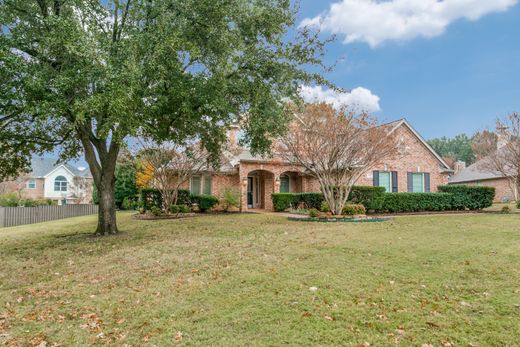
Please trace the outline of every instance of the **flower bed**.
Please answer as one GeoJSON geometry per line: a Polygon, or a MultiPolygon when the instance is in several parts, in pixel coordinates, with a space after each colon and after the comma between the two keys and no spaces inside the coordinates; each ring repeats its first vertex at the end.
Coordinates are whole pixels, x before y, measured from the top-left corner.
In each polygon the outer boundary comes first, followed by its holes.
{"type": "Polygon", "coordinates": [[[194,217],[198,215],[202,215],[199,213],[193,213],[191,212],[189,213],[167,214],[155,215],[148,213],[144,213],[142,214],[140,213],[133,215],[133,218],[139,220],[159,220],[178,219],[190,217],[194,217]]]}

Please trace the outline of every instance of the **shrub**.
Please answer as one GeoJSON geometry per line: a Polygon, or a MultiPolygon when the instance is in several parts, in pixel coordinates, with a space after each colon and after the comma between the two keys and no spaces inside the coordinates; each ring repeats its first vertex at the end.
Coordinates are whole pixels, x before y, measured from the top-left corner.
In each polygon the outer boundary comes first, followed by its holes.
{"type": "Polygon", "coordinates": [[[311,209],[311,208],[319,210],[321,207],[322,202],[324,201],[324,197],[322,193],[318,192],[312,192],[310,193],[299,193],[295,194],[295,200],[293,201],[293,205],[296,206],[301,203],[303,203],[305,207],[311,209]]]}
{"type": "MultiPolygon", "coordinates": [[[[150,210],[153,205],[160,208],[162,207],[162,195],[160,191],[156,189],[152,188],[144,188],[140,190],[140,203],[142,207],[146,210],[150,210]]],[[[178,195],[177,204],[191,205],[191,196],[189,190],[178,189],[178,195]]]]}
{"type": "Polygon", "coordinates": [[[218,199],[214,196],[210,195],[192,195],[190,200],[194,203],[197,203],[201,212],[205,212],[209,210],[219,203],[218,199]]]}
{"type": "Polygon", "coordinates": [[[385,193],[383,203],[379,211],[392,212],[409,212],[432,211],[437,211],[452,210],[452,194],[448,193],[385,193]]]}
{"type": "Polygon", "coordinates": [[[5,207],[15,207],[19,206],[19,203],[20,199],[17,194],[13,193],[10,193],[0,196],[0,206],[5,207]]]}
{"type": "Polygon", "coordinates": [[[519,199],[516,203],[516,206],[519,210],[520,208],[520,201],[519,199]]]}
{"type": "Polygon", "coordinates": [[[366,209],[364,205],[360,204],[347,204],[343,207],[342,214],[345,215],[361,215],[366,213],[366,209]]]}
{"type": "Polygon", "coordinates": [[[183,205],[177,205],[179,208],[180,213],[190,213],[191,211],[191,207],[187,205],[181,204],[183,205]]]}
{"type": "Polygon", "coordinates": [[[356,204],[362,204],[368,210],[380,210],[384,200],[385,188],[383,187],[361,186],[353,186],[349,195],[348,200],[356,204]]]}
{"type": "Polygon", "coordinates": [[[284,211],[289,208],[296,203],[298,194],[290,193],[273,193],[271,196],[273,204],[273,207],[274,211],[279,212],[284,211]]]}
{"type": "Polygon", "coordinates": [[[495,194],[495,188],[493,187],[474,186],[462,185],[445,185],[437,187],[440,192],[453,194],[452,208],[459,210],[469,209],[472,210],[477,210],[492,206],[495,194]]]}
{"type": "Polygon", "coordinates": [[[178,205],[171,205],[170,208],[170,212],[174,214],[180,213],[180,206],[178,205]]]}
{"type": "Polygon", "coordinates": [[[160,207],[154,206],[153,205],[150,209],[151,213],[155,216],[157,216],[161,215],[162,211],[160,207]]]}
{"type": "Polygon", "coordinates": [[[330,212],[330,208],[327,202],[325,201],[323,201],[321,205],[320,211],[323,212],[330,212]]]}
{"type": "Polygon", "coordinates": [[[509,213],[511,212],[511,208],[510,210],[509,206],[504,206],[501,208],[501,212],[504,213],[509,213]]]}
{"type": "Polygon", "coordinates": [[[232,189],[226,188],[224,191],[222,198],[220,200],[220,204],[223,210],[227,212],[228,211],[233,207],[234,207],[238,208],[240,204],[240,195],[237,191],[232,189]]]}
{"type": "Polygon", "coordinates": [[[124,197],[122,202],[121,205],[121,209],[124,210],[133,210],[135,207],[135,205],[133,201],[127,197],[124,197]]]}
{"type": "Polygon", "coordinates": [[[318,217],[320,213],[319,212],[317,209],[313,208],[309,209],[308,213],[309,217],[314,218],[318,217]]]}

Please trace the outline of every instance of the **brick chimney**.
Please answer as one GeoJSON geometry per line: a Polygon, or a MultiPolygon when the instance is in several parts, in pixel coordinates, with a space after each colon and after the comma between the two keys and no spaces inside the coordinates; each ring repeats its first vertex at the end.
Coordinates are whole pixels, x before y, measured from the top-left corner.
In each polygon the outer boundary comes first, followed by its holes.
{"type": "Polygon", "coordinates": [[[228,137],[228,141],[231,146],[237,146],[238,144],[238,136],[239,126],[237,125],[231,125],[229,128],[227,133],[228,137]]]}
{"type": "Polygon", "coordinates": [[[466,168],[466,163],[464,161],[458,160],[453,165],[454,173],[456,174],[460,172],[466,168]]]}

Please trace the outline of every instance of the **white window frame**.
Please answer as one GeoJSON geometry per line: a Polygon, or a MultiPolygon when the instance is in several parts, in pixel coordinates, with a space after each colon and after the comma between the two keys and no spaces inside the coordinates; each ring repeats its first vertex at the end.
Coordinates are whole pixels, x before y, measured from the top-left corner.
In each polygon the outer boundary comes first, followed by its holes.
{"type": "Polygon", "coordinates": [[[67,192],[68,190],[68,181],[66,177],[61,175],[59,176],[57,176],[54,180],[54,191],[57,192],[67,192]],[[58,180],[56,179],[60,178],[62,177],[66,180],[58,180]],[[57,183],[59,183],[59,189],[57,189],[57,183]],[[66,189],[63,189],[64,188],[66,189]]]}
{"type": "Polygon", "coordinates": [[[417,193],[422,193],[426,192],[425,181],[425,173],[423,172],[412,172],[412,192],[417,193]],[[413,183],[414,175],[421,175],[422,177],[422,191],[418,191],[420,192],[414,190],[414,185],[413,183]]]}
{"type": "Polygon", "coordinates": [[[193,189],[192,191],[193,183],[193,178],[198,177],[199,179],[199,195],[211,195],[213,190],[213,184],[211,175],[207,175],[199,174],[200,175],[195,175],[191,177],[190,176],[189,189],[190,193],[194,194],[193,189]],[[211,181],[210,186],[210,190],[209,194],[205,194],[204,191],[205,181],[209,179],[211,181]]]}
{"type": "Polygon", "coordinates": [[[29,189],[36,189],[37,187],[36,179],[30,179],[27,181],[26,188],[29,189]]]}
{"type": "Polygon", "coordinates": [[[387,193],[391,193],[392,191],[393,182],[392,181],[392,171],[388,171],[384,170],[382,171],[378,171],[378,176],[379,187],[383,187],[386,189],[387,187],[381,185],[381,173],[387,173],[389,176],[389,190],[385,191],[387,193]]]}

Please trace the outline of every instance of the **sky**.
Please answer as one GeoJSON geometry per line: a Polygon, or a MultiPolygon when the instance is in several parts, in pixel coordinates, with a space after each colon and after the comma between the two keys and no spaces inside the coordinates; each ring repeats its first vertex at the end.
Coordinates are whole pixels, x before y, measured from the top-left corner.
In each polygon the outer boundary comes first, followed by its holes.
{"type": "Polygon", "coordinates": [[[300,0],[300,9],[298,25],[309,25],[321,30],[323,38],[335,34],[337,39],[329,46],[326,58],[329,63],[338,62],[334,70],[324,76],[337,86],[351,92],[342,94],[319,86],[305,86],[301,94],[309,101],[321,100],[338,104],[345,104],[370,111],[382,121],[390,121],[404,117],[427,139],[444,136],[451,137],[460,133],[472,134],[476,131],[494,127],[495,120],[520,109],[520,0],[514,0],[336,0],[300,0]]]}

